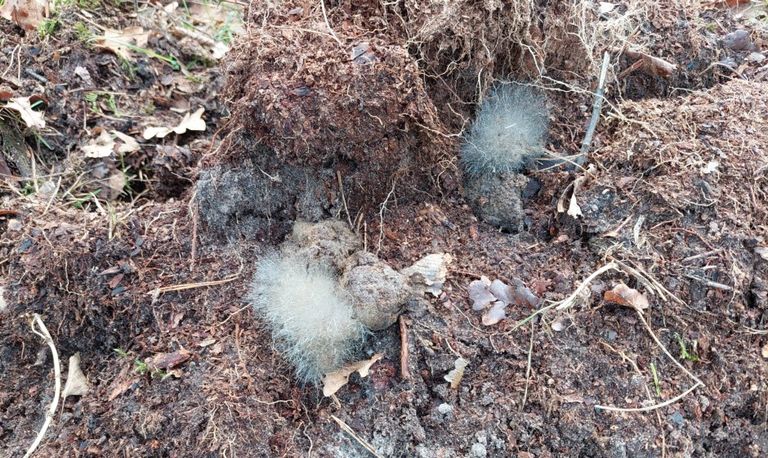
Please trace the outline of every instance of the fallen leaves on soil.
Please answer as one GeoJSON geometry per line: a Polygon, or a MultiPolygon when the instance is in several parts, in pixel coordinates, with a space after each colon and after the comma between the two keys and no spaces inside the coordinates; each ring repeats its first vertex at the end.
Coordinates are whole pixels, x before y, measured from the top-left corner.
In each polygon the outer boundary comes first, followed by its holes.
{"type": "Polygon", "coordinates": [[[356,362],[347,365],[333,372],[326,374],[323,380],[323,394],[327,397],[331,396],[347,383],[350,375],[354,372],[358,372],[361,377],[367,377],[371,366],[376,362],[383,358],[383,353],[378,353],[369,359],[356,362]]]}
{"type": "Polygon", "coordinates": [[[102,158],[111,156],[115,152],[124,154],[139,150],[140,146],[136,140],[132,137],[115,130],[110,131],[102,130],[100,136],[91,140],[88,144],[83,146],[82,149],[86,157],[93,158],[102,158]]]}
{"type": "Polygon", "coordinates": [[[45,123],[43,112],[32,110],[30,97],[17,97],[10,99],[5,108],[17,111],[27,126],[31,128],[45,128],[45,123]]]}
{"type": "Polygon", "coordinates": [[[149,127],[145,129],[142,135],[145,140],[148,140],[155,137],[162,138],[173,132],[179,135],[186,133],[188,131],[204,131],[206,128],[206,124],[202,117],[204,110],[202,107],[192,113],[187,112],[181,122],[175,128],[161,127],[149,127]]]}
{"type": "Polygon", "coordinates": [[[130,60],[132,50],[146,47],[149,39],[149,33],[139,26],[133,26],[120,30],[106,29],[101,37],[98,37],[95,42],[96,46],[109,50],[123,60],[130,60]]]}
{"type": "Polygon", "coordinates": [[[69,358],[68,374],[66,382],[62,392],[62,405],[68,396],[82,396],[88,393],[90,389],[87,379],[82,371],[80,367],[80,353],[76,353],[69,358]]]}
{"type": "Polygon", "coordinates": [[[646,296],[635,289],[629,287],[623,283],[618,283],[613,289],[604,293],[604,300],[609,302],[636,309],[636,310],[641,311],[649,308],[649,302],[646,296]]]}

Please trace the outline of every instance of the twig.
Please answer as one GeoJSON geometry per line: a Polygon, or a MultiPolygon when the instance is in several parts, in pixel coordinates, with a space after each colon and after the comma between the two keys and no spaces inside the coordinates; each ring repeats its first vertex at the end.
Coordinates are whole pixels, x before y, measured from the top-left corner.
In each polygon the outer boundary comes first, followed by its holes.
{"type": "Polygon", "coordinates": [[[723,290],[728,291],[733,291],[732,287],[724,284],[708,280],[704,278],[689,274],[686,274],[686,277],[691,279],[702,283],[706,286],[711,288],[723,290]]]}
{"type": "Polygon", "coordinates": [[[676,397],[655,405],[645,407],[633,408],[621,408],[609,406],[598,405],[594,405],[594,408],[609,411],[629,413],[627,412],[644,412],[651,411],[665,407],[678,401],[690,393],[695,389],[702,385],[698,382],[684,392],[676,397]]]}
{"type": "Polygon", "coordinates": [[[634,308],[640,320],[644,325],[646,329],[656,343],[669,359],[679,368],[687,375],[699,385],[705,388],[705,384],[697,377],[685,368],[676,358],[672,356],[666,348],[660,341],[653,331],[648,323],[645,319],[641,310],[637,308],[634,308]]]}
{"type": "Polygon", "coordinates": [[[589,285],[591,281],[603,273],[609,270],[619,270],[616,262],[610,262],[593,273],[586,279],[582,283],[569,297],[564,300],[557,303],[556,309],[561,311],[571,307],[575,304],[577,299],[589,285]]]}
{"type": "Polygon", "coordinates": [[[528,352],[527,364],[526,375],[526,383],[520,411],[522,413],[524,410],[527,399],[529,389],[530,381],[530,377],[532,362],[532,355],[534,339],[534,334],[535,328],[533,322],[531,322],[531,334],[528,352]]]}
{"type": "Polygon", "coordinates": [[[353,438],[362,446],[374,456],[378,458],[384,458],[379,454],[378,454],[374,448],[366,441],[355,433],[356,432],[343,421],[334,415],[331,415],[332,419],[347,433],[353,438]]]}
{"type": "Polygon", "coordinates": [[[341,48],[343,48],[343,44],[335,33],[331,26],[327,15],[326,8],[324,2],[324,0],[320,0],[323,15],[325,23],[331,35],[341,48]]]}
{"type": "Polygon", "coordinates": [[[576,162],[583,164],[592,142],[595,130],[601,113],[604,96],[604,87],[608,66],[610,62],[610,56],[608,52],[604,53],[598,86],[595,92],[595,99],[593,105],[593,110],[591,120],[581,146],[580,151],[581,157],[576,159],[576,162]]]}
{"type": "MultiPolygon", "coordinates": [[[[643,377],[643,373],[638,366],[635,360],[631,359],[623,352],[616,349],[606,342],[599,342],[616,353],[629,363],[634,369],[639,376],[643,377]]],[[[664,428],[660,413],[657,411],[655,412],[658,422],[662,445],[662,458],[666,458],[666,442],[664,428]]],[[[648,386],[645,383],[643,386],[648,398],[652,403],[654,399],[648,386]]],[[[651,363],[652,371],[654,367],[652,362],[651,363]]],[[[656,375],[654,369],[654,380],[656,375]]]]}
{"type": "Polygon", "coordinates": [[[397,181],[396,177],[393,181],[392,187],[385,199],[380,205],[379,218],[379,232],[378,245],[376,255],[378,255],[381,250],[381,246],[384,238],[384,213],[386,209],[386,206],[391,196],[393,195],[397,181]]]}
{"type": "Polygon", "coordinates": [[[188,203],[188,215],[190,216],[192,224],[191,242],[190,261],[190,272],[194,272],[198,246],[198,212],[199,206],[196,205],[197,189],[195,189],[188,203]]]}
{"type": "Polygon", "coordinates": [[[399,321],[401,344],[401,353],[400,357],[401,371],[401,378],[404,380],[410,380],[411,376],[409,369],[408,331],[406,321],[402,315],[399,316],[399,321]]]}
{"type": "Polygon", "coordinates": [[[42,441],[55,415],[60,397],[61,389],[61,374],[60,363],[58,353],[53,340],[49,332],[43,322],[39,314],[35,313],[30,324],[33,333],[42,338],[48,345],[51,351],[53,360],[55,377],[55,388],[54,397],[51,403],[43,424],[35,440],[24,455],[24,458],[30,457],[35,451],[42,441]],[[39,329],[39,332],[35,327],[36,324],[39,329]]]}
{"type": "Polygon", "coordinates": [[[168,292],[179,291],[203,287],[214,286],[228,283],[240,277],[240,273],[231,276],[220,280],[191,283],[180,284],[156,288],[146,293],[148,295],[152,296],[154,302],[161,294],[168,292]]]}
{"type": "Polygon", "coordinates": [[[344,209],[347,216],[348,224],[350,225],[350,229],[353,231],[356,230],[352,222],[347,203],[345,196],[342,178],[340,171],[337,171],[337,179],[344,209]]]}

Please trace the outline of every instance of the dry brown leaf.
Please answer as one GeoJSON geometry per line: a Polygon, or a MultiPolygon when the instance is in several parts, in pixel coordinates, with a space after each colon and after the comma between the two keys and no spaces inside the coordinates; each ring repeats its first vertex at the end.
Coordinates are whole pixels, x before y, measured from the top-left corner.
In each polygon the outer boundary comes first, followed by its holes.
{"type": "Polygon", "coordinates": [[[28,31],[35,31],[44,20],[49,7],[48,1],[42,0],[6,0],[0,4],[0,16],[13,22],[28,31]]]}
{"type": "Polygon", "coordinates": [[[649,308],[649,302],[646,296],[638,291],[629,287],[623,283],[619,283],[611,290],[605,292],[603,297],[605,301],[618,304],[627,307],[633,308],[637,310],[642,311],[649,308]]]}
{"type": "Polygon", "coordinates": [[[205,339],[197,344],[200,347],[204,348],[212,345],[218,341],[215,338],[211,337],[205,339]]]}
{"type": "Polygon", "coordinates": [[[333,395],[343,386],[347,383],[350,375],[354,372],[358,372],[361,377],[367,377],[371,366],[376,362],[383,358],[383,353],[378,353],[369,359],[356,362],[347,365],[333,372],[326,374],[322,381],[323,385],[323,394],[327,397],[333,395]]]}
{"type": "Polygon", "coordinates": [[[87,379],[82,371],[80,367],[80,356],[79,352],[71,356],[69,360],[67,379],[61,395],[63,404],[68,396],[82,396],[88,393],[90,389],[87,379]]]}
{"type": "Polygon", "coordinates": [[[202,117],[204,110],[205,109],[201,107],[193,113],[187,113],[179,124],[175,128],[161,127],[147,127],[144,131],[142,135],[145,140],[148,140],[155,137],[162,138],[173,132],[180,135],[185,133],[188,131],[204,131],[206,128],[206,124],[202,117]]]}
{"type": "Polygon", "coordinates": [[[761,353],[763,358],[768,359],[768,343],[762,347],[762,349],[761,353]]]}
{"type": "Polygon", "coordinates": [[[148,44],[149,32],[138,26],[132,27],[128,27],[122,30],[106,29],[103,35],[95,40],[96,46],[109,50],[122,59],[129,60],[131,50],[136,47],[143,48],[148,44]]]}
{"type": "Polygon", "coordinates": [[[35,128],[45,128],[45,122],[43,112],[32,110],[30,97],[17,97],[15,98],[11,98],[5,107],[19,112],[22,119],[28,127],[35,128]]]}
{"type": "Polygon", "coordinates": [[[107,398],[110,402],[131,388],[131,386],[139,381],[140,377],[131,375],[131,366],[126,366],[110,385],[108,389],[109,394],[107,398]]]}
{"type": "Polygon", "coordinates": [[[127,153],[136,151],[141,147],[134,138],[115,130],[108,132],[104,129],[96,139],[92,139],[89,143],[83,146],[82,149],[86,157],[93,158],[101,158],[111,156],[114,152],[123,153],[127,153]]]}
{"type": "Polygon", "coordinates": [[[449,382],[452,389],[456,389],[460,383],[463,377],[465,370],[469,363],[469,361],[460,357],[455,360],[454,367],[449,373],[444,376],[444,379],[449,382]]]}
{"type": "Polygon", "coordinates": [[[624,53],[631,59],[638,59],[635,63],[623,71],[621,73],[618,77],[620,79],[633,72],[634,71],[639,69],[648,74],[665,78],[668,78],[674,74],[677,70],[678,66],[659,58],[644,53],[629,50],[625,50],[624,53]]]}
{"type": "Polygon", "coordinates": [[[150,369],[155,370],[164,370],[173,369],[179,366],[191,358],[192,353],[187,350],[182,348],[183,349],[168,353],[159,353],[148,359],[146,362],[150,369]]]}

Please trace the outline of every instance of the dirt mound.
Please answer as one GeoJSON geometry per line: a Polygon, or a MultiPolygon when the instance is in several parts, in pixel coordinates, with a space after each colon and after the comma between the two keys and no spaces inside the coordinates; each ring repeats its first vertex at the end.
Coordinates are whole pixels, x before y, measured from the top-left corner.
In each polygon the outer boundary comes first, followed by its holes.
{"type": "MultiPolygon", "coordinates": [[[[251,36],[238,50],[229,68],[227,96],[231,102],[234,123],[278,153],[275,160],[292,164],[336,169],[345,178],[352,178],[349,188],[351,203],[380,202],[397,181],[402,190],[409,186],[424,188],[426,173],[445,152],[433,132],[441,130],[441,123],[428,95],[417,63],[387,29],[378,30],[380,18],[363,16],[366,7],[335,8],[328,18],[334,29],[322,26],[324,18],[319,8],[305,9],[302,2],[281,2],[278,7],[264,2],[253,8],[251,36]]],[[[236,147],[229,150],[230,162],[242,156],[243,152],[236,147]]]]}
{"type": "Polygon", "coordinates": [[[611,254],[667,261],[657,266],[673,282],[680,285],[680,293],[695,299],[696,309],[711,310],[727,305],[731,318],[753,327],[768,318],[765,300],[755,303],[756,298],[765,296],[764,286],[754,282],[754,272],[762,258],[753,251],[768,241],[768,159],[765,148],[768,138],[764,125],[768,115],[765,93],[766,83],[736,80],[705,92],[698,92],[676,101],[650,100],[623,104],[623,111],[632,121],[615,121],[611,134],[616,139],[593,156],[600,167],[583,190],[576,193],[585,216],[583,229],[594,236],[594,244],[605,248],[611,254]],[[720,294],[704,294],[712,284],[720,285],[720,294]]]}

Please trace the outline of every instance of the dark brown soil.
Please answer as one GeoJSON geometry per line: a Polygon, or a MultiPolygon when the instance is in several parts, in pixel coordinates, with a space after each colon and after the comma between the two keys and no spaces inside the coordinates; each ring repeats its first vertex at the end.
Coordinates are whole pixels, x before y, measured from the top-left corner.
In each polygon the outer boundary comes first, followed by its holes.
{"type": "MultiPolygon", "coordinates": [[[[371,456],[340,424],[339,419],[384,457],[763,456],[768,455],[768,134],[767,69],[748,57],[766,44],[765,22],[749,21],[732,9],[659,10],[641,29],[647,52],[678,64],[679,72],[667,79],[638,70],[617,78],[633,61],[617,55],[602,120],[584,169],[564,166],[527,174],[541,189],[525,197],[523,231],[511,236],[477,220],[462,195],[456,158],[460,131],[474,110],[478,90],[496,78],[532,78],[531,52],[540,51],[554,81],[543,79],[554,115],[549,148],[563,155],[577,154],[591,109],[589,93],[563,89],[573,86],[594,89],[593,62],[572,49],[566,7],[546,3],[457,2],[464,15],[438,9],[443,2],[359,3],[325,1],[329,22],[348,49],[365,41],[382,66],[361,68],[329,35],[318,3],[287,2],[276,10],[258,6],[251,13],[252,35],[222,64],[191,69],[192,90],[169,64],[142,56],[129,76],[114,55],[88,48],[75,37],[67,15],[62,14],[62,33],[45,41],[0,21],[0,68],[10,64],[10,53],[47,82],[26,74],[3,77],[1,89],[15,96],[42,95],[49,127],[37,144],[31,131],[20,132],[35,153],[38,177],[8,177],[0,194],[0,455],[22,456],[36,436],[53,396],[54,374],[51,352],[29,326],[31,313],[39,313],[54,339],[65,379],[69,356],[79,352],[92,391],[63,401],[35,456],[371,456]],[[366,379],[355,376],[332,398],[294,381],[290,367],[273,348],[269,331],[244,301],[256,259],[282,239],[296,219],[348,219],[371,251],[399,270],[428,253],[447,252],[454,258],[441,297],[408,305],[402,324],[372,334],[363,351],[385,353],[366,379]],[[632,276],[612,271],[593,280],[584,299],[565,311],[550,310],[520,324],[536,310],[510,305],[507,320],[486,328],[470,305],[466,287],[481,276],[522,281],[547,304],[568,298],[592,273],[613,260],[638,268],[669,291],[666,301],[632,276]],[[207,130],[145,142],[121,160],[85,158],[79,148],[100,129],[116,129],[139,138],[142,126],[178,119],[171,106],[205,106],[207,130]],[[647,295],[651,307],[643,313],[658,344],[634,310],[602,299],[619,281],[647,295]],[[666,356],[662,347],[703,383],[677,401],[646,412],[615,412],[597,407],[641,408],[671,400],[696,383],[666,356]],[[91,89],[116,93],[121,113],[110,113],[107,99],[98,99],[101,115],[95,115],[84,95],[91,89]],[[570,184],[584,176],[573,195],[584,216],[576,218],[557,212],[558,200],[571,198],[570,184]],[[92,194],[127,169],[131,185],[111,197],[92,194]],[[753,48],[731,49],[723,37],[739,28],[747,28],[753,48]],[[444,378],[460,356],[470,362],[457,388],[451,388],[444,378]],[[401,375],[402,341],[408,342],[408,380],[401,375]],[[77,65],[89,69],[92,88],[73,74],[77,65]],[[49,178],[70,194],[44,189],[49,178]],[[480,24],[488,24],[488,34],[472,42],[480,24]],[[300,155],[307,142],[317,148],[300,155]],[[728,57],[736,67],[718,65],[728,57]]],[[[118,29],[137,22],[129,5],[98,11],[118,29]]],[[[152,48],[173,55],[178,44],[162,33],[152,48]]]]}

